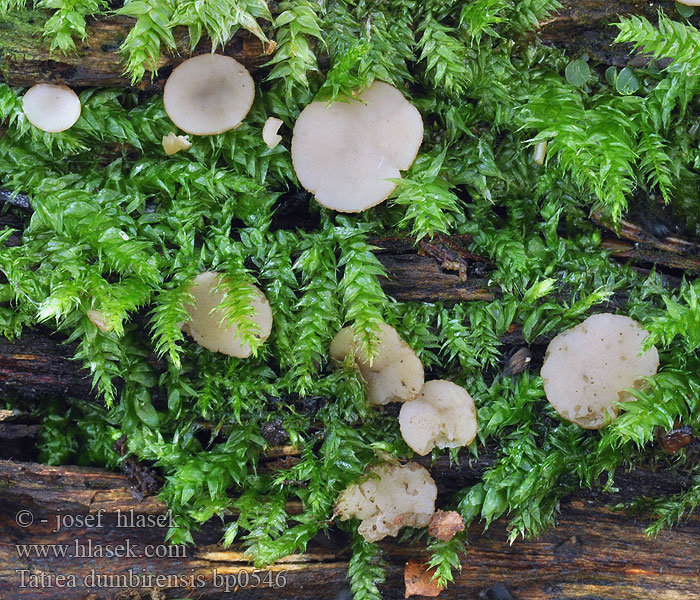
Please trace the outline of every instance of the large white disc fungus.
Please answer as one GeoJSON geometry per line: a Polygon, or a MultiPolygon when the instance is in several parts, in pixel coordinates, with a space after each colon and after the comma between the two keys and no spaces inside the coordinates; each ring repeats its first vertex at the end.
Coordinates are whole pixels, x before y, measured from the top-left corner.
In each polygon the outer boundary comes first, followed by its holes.
{"type": "Polygon", "coordinates": [[[418,463],[409,463],[403,466],[390,464],[377,465],[369,469],[371,477],[359,484],[353,484],[340,493],[335,510],[342,520],[357,518],[362,520],[357,532],[367,540],[373,542],[388,536],[395,536],[403,526],[424,527],[428,525],[435,510],[437,487],[429,472],[418,463]]]}
{"type": "Polygon", "coordinates": [[[239,125],[252,106],[255,92],[253,79],[245,67],[233,58],[216,54],[204,54],[186,60],[173,70],[165,85],[163,99],[166,112],[175,125],[189,134],[198,135],[211,135],[223,133],[239,125]]]}
{"type": "Polygon", "coordinates": [[[472,397],[461,387],[449,381],[436,380],[425,383],[418,397],[403,404],[400,413],[399,420],[402,437],[411,448],[419,455],[426,455],[434,448],[459,447],[468,445],[474,440],[478,429],[476,409],[472,397]]]}
{"type": "Polygon", "coordinates": [[[22,105],[23,111],[28,121],[41,130],[52,133],[57,133],[68,129],[76,123],[81,114],[81,103],[74,91],[65,85],[37,84],[28,90],[23,98],[22,105]]]}
{"type": "Polygon", "coordinates": [[[612,421],[618,414],[617,402],[633,400],[632,396],[623,390],[640,386],[642,377],[656,374],[659,364],[658,350],[654,346],[640,355],[643,342],[649,334],[634,320],[625,316],[610,314],[597,314],[588,318],[580,324],[556,336],[549,344],[541,373],[547,399],[562,417],[587,429],[598,429],[612,421]]]}
{"type": "MultiPolygon", "coordinates": [[[[228,326],[224,320],[224,313],[219,307],[224,297],[225,292],[221,283],[222,274],[209,271],[198,274],[190,289],[196,304],[185,306],[191,318],[180,327],[187,333],[201,346],[213,352],[218,352],[240,358],[246,358],[252,354],[252,349],[249,343],[243,343],[238,334],[237,325],[228,326]]],[[[270,305],[264,294],[255,286],[251,286],[255,292],[255,299],[252,304],[254,309],[252,320],[257,324],[259,332],[255,335],[264,342],[270,335],[273,317],[270,305]]]]}
{"type": "Polygon", "coordinates": [[[676,0],[681,4],[682,4],[690,6],[700,6],[700,0],[676,0]]]}
{"type": "Polygon", "coordinates": [[[424,370],[421,362],[410,346],[400,338],[395,329],[386,324],[380,324],[379,345],[377,354],[371,364],[367,357],[362,356],[353,339],[353,330],[349,327],[345,327],[336,335],[331,344],[330,353],[332,358],[338,361],[344,361],[347,355],[352,353],[362,376],[366,382],[369,402],[375,405],[383,405],[394,401],[402,402],[415,397],[423,386],[424,380],[424,370]]]}
{"type": "Polygon", "coordinates": [[[387,83],[376,81],[355,99],[345,102],[337,101],[329,105],[324,102],[313,102],[303,109],[294,127],[291,152],[295,170],[302,185],[315,195],[317,201],[328,208],[342,212],[360,212],[378,204],[387,198],[397,185],[387,180],[400,178],[400,170],[408,169],[415,159],[423,137],[423,124],[419,111],[405,99],[401,92],[387,83]]]}

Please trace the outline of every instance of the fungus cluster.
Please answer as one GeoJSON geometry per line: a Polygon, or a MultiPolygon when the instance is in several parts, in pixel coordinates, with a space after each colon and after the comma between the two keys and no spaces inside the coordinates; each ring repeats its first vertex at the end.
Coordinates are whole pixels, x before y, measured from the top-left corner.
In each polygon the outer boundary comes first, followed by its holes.
{"type": "Polygon", "coordinates": [[[356,517],[361,520],[358,531],[367,541],[374,542],[388,536],[396,536],[402,527],[427,527],[435,510],[435,502],[437,495],[437,487],[429,472],[418,463],[408,463],[404,465],[386,464],[374,466],[368,470],[369,478],[360,483],[352,484],[341,493],[336,503],[335,512],[343,520],[356,517]]]}
{"type": "MultiPolygon", "coordinates": [[[[181,329],[190,335],[201,346],[209,350],[244,359],[253,353],[250,344],[241,340],[236,324],[226,324],[225,314],[220,307],[225,294],[225,284],[220,273],[208,271],[199,274],[194,280],[190,290],[195,301],[193,305],[187,305],[186,309],[191,319],[181,324],[181,329]]],[[[252,304],[254,312],[251,318],[258,328],[256,336],[263,342],[270,336],[273,318],[270,305],[263,292],[255,286],[251,286],[254,291],[255,299],[252,304]]]]}
{"type": "Polygon", "coordinates": [[[419,111],[405,99],[401,92],[387,83],[377,81],[348,102],[312,102],[303,109],[294,127],[291,151],[294,168],[302,186],[315,195],[316,200],[325,207],[342,212],[361,212],[384,201],[396,187],[396,183],[390,180],[401,178],[400,171],[409,168],[415,159],[423,137],[423,123],[419,111]]]}
{"type": "Polygon", "coordinates": [[[362,355],[355,342],[351,327],[343,328],[332,341],[330,350],[331,358],[343,362],[350,354],[367,386],[368,401],[374,405],[384,405],[391,402],[403,402],[399,418],[400,427],[403,439],[417,453],[424,456],[434,448],[459,447],[467,445],[474,440],[478,428],[476,411],[473,399],[463,388],[449,381],[436,380],[424,382],[424,367],[415,352],[398,334],[395,329],[385,323],[380,325],[377,355],[373,361],[362,355]]]}
{"type": "Polygon", "coordinates": [[[557,335],[548,346],[541,374],[547,399],[562,417],[586,429],[599,429],[615,419],[619,411],[618,403],[634,399],[625,389],[641,386],[643,377],[653,375],[658,371],[659,357],[657,349],[653,346],[642,353],[643,342],[649,334],[634,320],[626,316],[611,314],[597,314],[588,318],[580,324],[557,335]]]}
{"type": "Polygon", "coordinates": [[[73,126],[79,118],[81,113],[81,105],[80,100],[74,91],[65,85],[43,84],[36,84],[25,93],[22,103],[23,111],[28,121],[41,130],[51,133],[63,132],[73,126]]]}

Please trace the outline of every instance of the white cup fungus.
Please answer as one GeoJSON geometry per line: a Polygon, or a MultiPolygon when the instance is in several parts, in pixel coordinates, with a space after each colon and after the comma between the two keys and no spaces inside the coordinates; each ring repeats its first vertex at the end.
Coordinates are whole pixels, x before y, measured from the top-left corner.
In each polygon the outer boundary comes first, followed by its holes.
{"type": "Polygon", "coordinates": [[[412,349],[398,334],[394,328],[386,324],[380,324],[378,351],[372,363],[360,353],[354,341],[352,328],[346,326],[336,335],[331,344],[330,353],[333,359],[342,362],[351,352],[360,373],[367,384],[367,393],[370,404],[382,405],[392,402],[402,402],[414,397],[418,394],[424,383],[424,370],[420,360],[412,349]]]}
{"type": "Polygon", "coordinates": [[[369,469],[370,477],[361,483],[352,484],[341,493],[336,503],[335,512],[343,520],[358,517],[361,521],[357,532],[368,541],[373,542],[388,536],[396,536],[402,527],[427,527],[435,511],[435,502],[437,495],[437,487],[429,472],[418,463],[407,463],[406,465],[386,464],[374,466],[369,469]]]}
{"type": "Polygon", "coordinates": [[[399,417],[400,428],[403,439],[418,455],[426,455],[434,448],[446,448],[467,446],[475,439],[478,429],[477,414],[473,399],[463,388],[449,381],[441,380],[427,381],[418,396],[402,405],[399,417]]]}
{"type": "Polygon", "coordinates": [[[173,70],[165,85],[163,97],[165,110],[172,121],[177,127],[192,135],[213,135],[223,133],[239,125],[252,106],[255,93],[254,82],[250,74],[243,65],[231,57],[215,54],[203,54],[186,60],[173,70]]]}
{"type": "Polygon", "coordinates": [[[591,316],[580,324],[557,335],[548,346],[541,374],[547,399],[562,417],[586,429],[600,429],[615,419],[619,411],[617,403],[632,400],[632,396],[624,390],[642,385],[642,377],[655,375],[659,365],[658,350],[653,346],[641,354],[643,342],[649,334],[634,320],[626,316],[604,313],[591,316]]]}
{"type": "MultiPolygon", "coordinates": [[[[238,334],[238,327],[234,324],[229,326],[223,321],[225,316],[222,310],[218,308],[222,301],[225,293],[222,287],[222,274],[210,271],[199,273],[190,289],[196,304],[185,306],[191,319],[180,326],[182,330],[192,336],[196,343],[209,350],[240,358],[246,358],[252,354],[252,349],[249,343],[243,343],[238,334]]],[[[258,327],[257,337],[264,342],[270,335],[273,319],[270,305],[263,292],[255,286],[251,286],[256,294],[252,304],[254,309],[252,319],[258,327]]]]}
{"type": "Polygon", "coordinates": [[[325,102],[312,102],[304,108],[294,126],[291,151],[294,168],[303,187],[314,194],[317,201],[327,208],[342,212],[361,212],[384,201],[396,187],[396,183],[389,180],[401,178],[400,171],[409,168],[415,159],[423,137],[423,123],[419,111],[405,99],[401,92],[387,83],[377,81],[348,102],[337,101],[329,105],[325,102]]]}
{"type": "Polygon", "coordinates": [[[65,85],[43,84],[36,84],[25,93],[22,102],[23,111],[28,121],[41,130],[51,133],[63,132],[73,126],[79,118],[81,113],[81,105],[80,100],[74,91],[65,85]]]}

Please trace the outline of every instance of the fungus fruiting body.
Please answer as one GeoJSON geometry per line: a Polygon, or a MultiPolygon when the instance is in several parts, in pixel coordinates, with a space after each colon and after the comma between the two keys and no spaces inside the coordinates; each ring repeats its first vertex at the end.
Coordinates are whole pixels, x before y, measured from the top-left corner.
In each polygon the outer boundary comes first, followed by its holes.
{"type": "Polygon", "coordinates": [[[418,396],[402,405],[399,420],[402,437],[411,448],[419,455],[425,455],[434,448],[459,447],[469,445],[474,439],[478,431],[477,415],[473,399],[463,388],[449,381],[434,380],[426,382],[418,396]]]}
{"type": "Polygon", "coordinates": [[[173,155],[182,150],[186,150],[190,149],[192,145],[187,136],[177,135],[171,131],[170,133],[162,138],[162,145],[164,150],[167,155],[173,155]]]}
{"type": "Polygon", "coordinates": [[[387,536],[396,536],[402,527],[426,527],[435,511],[435,502],[437,495],[437,487],[430,474],[424,467],[415,463],[409,463],[405,465],[384,464],[369,468],[370,477],[361,483],[351,485],[341,493],[336,504],[336,513],[344,520],[355,517],[361,521],[357,532],[368,541],[377,541],[387,536]]]}
{"type": "Polygon", "coordinates": [[[397,185],[390,180],[400,178],[400,171],[409,168],[415,159],[423,137],[423,125],[421,116],[417,109],[405,99],[401,92],[387,83],[376,81],[355,98],[345,102],[337,101],[329,105],[324,102],[312,102],[303,109],[294,127],[291,152],[295,170],[302,185],[315,195],[317,201],[325,207],[342,212],[360,212],[378,204],[387,198],[397,185]]]}
{"type": "MultiPolygon", "coordinates": [[[[238,333],[238,326],[226,324],[224,312],[219,308],[225,295],[225,284],[222,280],[222,274],[210,271],[199,273],[190,289],[195,301],[194,305],[187,305],[186,309],[191,319],[181,325],[182,330],[189,334],[201,346],[213,352],[218,352],[240,358],[246,358],[252,354],[252,349],[249,343],[242,341],[238,333]]],[[[270,305],[265,296],[256,286],[250,286],[254,289],[253,314],[251,318],[258,327],[256,337],[262,341],[268,339],[272,326],[272,313],[270,305]]]]}
{"type": "Polygon", "coordinates": [[[205,54],[188,59],[175,68],[165,84],[163,98],[165,110],[174,124],[185,132],[194,135],[211,135],[223,133],[239,125],[252,106],[255,92],[253,79],[245,67],[233,58],[216,54],[205,54]]]}
{"type": "Polygon", "coordinates": [[[278,134],[279,129],[283,123],[281,119],[274,117],[269,117],[266,121],[263,127],[262,134],[263,140],[270,150],[274,148],[282,141],[282,136],[278,134]]]}
{"type": "Polygon", "coordinates": [[[588,318],[580,324],[559,334],[549,344],[541,373],[547,399],[562,417],[587,429],[598,429],[612,421],[619,411],[617,403],[634,399],[625,389],[641,386],[642,377],[654,375],[658,370],[659,356],[655,346],[641,354],[643,342],[649,334],[634,320],[625,316],[610,314],[597,314],[588,318]]]}
{"type": "Polygon", "coordinates": [[[381,405],[396,401],[402,402],[414,397],[418,394],[424,382],[424,370],[419,358],[408,344],[400,338],[395,329],[386,324],[380,324],[378,352],[372,361],[360,353],[354,341],[352,328],[348,327],[342,329],[332,341],[330,352],[332,358],[341,362],[351,353],[363,378],[367,384],[367,393],[370,404],[381,405]]]}
{"type": "Polygon", "coordinates": [[[80,100],[73,90],[64,85],[38,84],[28,90],[22,99],[22,107],[27,120],[39,129],[51,133],[63,132],[73,126],[80,117],[81,109],[80,100]]]}
{"type": "Polygon", "coordinates": [[[676,0],[681,4],[683,4],[689,6],[700,6],[700,0],[676,0]]]}

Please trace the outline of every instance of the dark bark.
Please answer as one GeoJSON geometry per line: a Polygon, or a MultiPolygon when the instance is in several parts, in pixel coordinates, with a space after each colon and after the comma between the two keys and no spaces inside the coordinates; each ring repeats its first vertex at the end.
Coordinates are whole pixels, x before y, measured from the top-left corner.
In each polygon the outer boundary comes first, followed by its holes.
{"type": "MultiPolygon", "coordinates": [[[[252,573],[239,544],[226,549],[219,546],[220,522],[208,522],[196,537],[196,547],[178,550],[163,558],[142,557],[147,545],[162,547],[167,529],[161,524],[151,527],[140,526],[130,515],[161,515],[166,508],[152,497],[136,503],[125,477],[99,470],[1,462],[0,467],[0,532],[0,597],[18,600],[25,598],[80,600],[198,597],[202,600],[232,598],[234,576],[239,576],[236,598],[332,599],[347,586],[348,541],[346,535],[334,530],[315,539],[304,556],[292,556],[270,569],[257,572],[262,580],[269,571],[285,588],[254,587],[252,573]],[[77,545],[84,550],[92,542],[92,558],[20,557],[16,545],[66,544],[72,553],[77,545]],[[155,595],[143,581],[144,574],[193,576],[196,588],[190,591],[162,582],[161,596],[155,595]],[[117,587],[99,587],[89,577],[93,571],[103,576],[131,576],[135,584],[129,596],[117,587]],[[129,543],[133,557],[107,558],[95,556],[109,545],[115,548],[129,543]],[[70,517],[92,515],[93,522],[84,527],[67,527],[70,517]],[[75,576],[76,587],[59,587],[56,575],[75,576]],[[23,570],[26,582],[44,583],[42,588],[19,588],[23,570]],[[28,519],[30,512],[34,523],[20,528],[15,519],[28,519]],[[230,575],[231,588],[227,594],[221,576],[230,575]],[[214,569],[220,577],[216,587],[213,583],[214,569]],[[61,529],[55,533],[59,513],[61,529]]],[[[472,527],[462,570],[454,585],[442,592],[440,598],[508,598],[507,592],[519,600],[557,598],[646,599],[660,597],[671,599],[700,598],[696,558],[700,550],[700,516],[691,517],[676,529],[649,540],[643,534],[644,522],[610,510],[589,493],[564,501],[559,526],[536,540],[508,543],[505,525],[496,522],[485,535],[479,526],[472,527]]],[[[391,540],[382,543],[388,565],[388,582],[382,586],[385,599],[403,598],[403,568],[406,560],[425,557],[421,546],[399,545],[391,540]]],[[[624,493],[634,495],[657,487],[672,491],[684,485],[678,476],[665,472],[637,471],[618,483],[624,493]]],[[[452,479],[442,477],[446,465],[438,464],[432,470],[442,488],[450,489],[459,480],[473,478],[483,465],[479,462],[449,469],[452,479]]]]}
{"type": "MultiPolygon", "coordinates": [[[[38,25],[44,17],[36,12],[14,14],[12,19],[0,18],[0,78],[12,85],[27,87],[40,82],[63,83],[73,87],[129,87],[131,83],[129,77],[125,76],[123,58],[118,49],[135,22],[133,18],[114,16],[91,22],[87,28],[88,37],[83,41],[76,41],[76,52],[65,54],[58,51],[51,53],[38,25]],[[28,30],[35,30],[35,34],[27,34],[28,30]]],[[[247,32],[243,31],[236,34],[226,47],[224,52],[254,71],[270,59],[267,49],[261,41],[247,32]]],[[[173,68],[190,56],[187,28],[179,28],[174,32],[178,51],[162,54],[158,64],[158,73],[152,79],[149,72],[138,87],[142,89],[160,90],[173,68]]],[[[192,54],[200,54],[211,51],[211,43],[205,38],[197,46],[192,54]]]]}
{"type": "MultiPolygon", "coordinates": [[[[65,55],[60,52],[50,53],[45,40],[41,36],[41,25],[48,13],[33,11],[0,19],[0,78],[12,85],[29,86],[39,82],[63,83],[75,87],[129,87],[130,81],[124,74],[124,67],[119,48],[134,22],[132,18],[117,16],[102,18],[88,25],[88,38],[77,42],[77,52],[65,55]]],[[[661,2],[644,0],[562,0],[562,10],[542,24],[538,35],[544,42],[565,49],[575,56],[586,53],[595,60],[614,65],[639,64],[647,60],[642,56],[631,56],[629,47],[624,45],[611,45],[617,30],[610,26],[622,16],[636,14],[655,20],[658,9],[663,8],[673,15],[675,10],[672,2],[666,0],[661,2]]],[[[263,44],[248,32],[239,32],[227,46],[225,52],[252,69],[258,68],[270,59],[263,44]]],[[[176,31],[177,53],[163,53],[158,63],[159,73],[152,79],[147,75],[139,87],[146,89],[160,89],[173,67],[189,56],[189,38],[185,28],[176,31]]],[[[195,50],[195,54],[210,51],[211,45],[204,39],[195,50]]]]}

